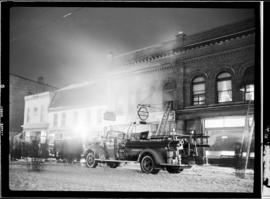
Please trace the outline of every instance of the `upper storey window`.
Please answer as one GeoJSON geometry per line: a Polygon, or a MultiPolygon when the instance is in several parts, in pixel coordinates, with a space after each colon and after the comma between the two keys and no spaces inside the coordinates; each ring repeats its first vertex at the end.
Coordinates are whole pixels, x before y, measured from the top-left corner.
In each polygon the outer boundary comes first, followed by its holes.
{"type": "Polygon", "coordinates": [[[192,99],[193,105],[198,105],[205,104],[205,79],[202,77],[196,77],[192,82],[192,99]]]}
{"type": "Polygon", "coordinates": [[[58,125],[58,116],[55,112],[53,119],[53,127],[57,127],[58,125]]]}
{"type": "Polygon", "coordinates": [[[61,126],[65,126],[66,122],[66,113],[64,111],[62,114],[61,122],[61,126]]]}
{"type": "Polygon", "coordinates": [[[170,81],[165,84],[163,88],[163,105],[166,106],[166,104],[170,103],[171,109],[173,109],[174,105],[173,103],[176,98],[176,83],[173,79],[173,81],[170,81]]]}
{"type": "Polygon", "coordinates": [[[242,92],[243,90],[243,100],[246,101],[254,100],[254,69],[255,68],[251,67],[249,68],[245,71],[242,84],[241,89],[242,92]]]}
{"type": "Polygon", "coordinates": [[[232,79],[231,74],[227,72],[223,72],[217,76],[217,88],[218,102],[220,103],[224,102],[228,102],[232,101],[232,79]]]}

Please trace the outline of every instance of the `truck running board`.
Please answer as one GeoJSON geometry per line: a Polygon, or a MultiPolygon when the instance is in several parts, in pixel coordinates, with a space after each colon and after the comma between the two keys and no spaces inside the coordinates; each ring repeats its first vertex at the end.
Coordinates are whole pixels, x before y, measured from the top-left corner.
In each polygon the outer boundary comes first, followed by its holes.
{"type": "Polygon", "coordinates": [[[132,161],[122,160],[116,160],[102,159],[95,159],[95,161],[103,163],[101,162],[111,162],[126,163],[136,163],[136,161],[132,161]]]}
{"type": "Polygon", "coordinates": [[[186,168],[190,168],[193,166],[189,165],[183,165],[185,164],[180,165],[166,164],[158,164],[161,166],[174,167],[186,168]]]}

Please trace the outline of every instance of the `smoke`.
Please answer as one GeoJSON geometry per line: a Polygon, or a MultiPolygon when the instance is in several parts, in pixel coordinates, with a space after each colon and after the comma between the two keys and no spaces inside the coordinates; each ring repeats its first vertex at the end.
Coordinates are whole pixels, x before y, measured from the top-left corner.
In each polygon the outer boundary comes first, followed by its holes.
{"type": "MultiPolygon", "coordinates": [[[[165,72],[143,72],[135,74],[131,72],[130,73],[122,74],[118,76],[108,76],[109,81],[104,79],[98,81],[107,81],[108,83],[107,87],[109,95],[109,103],[107,104],[110,110],[115,111],[117,115],[125,115],[131,120],[137,120],[137,104],[143,104],[150,105],[149,111],[152,112],[162,111],[163,103],[165,96],[163,89],[164,84],[170,76],[174,76],[176,74],[165,72]]],[[[111,73],[111,70],[106,71],[111,73]]]]}

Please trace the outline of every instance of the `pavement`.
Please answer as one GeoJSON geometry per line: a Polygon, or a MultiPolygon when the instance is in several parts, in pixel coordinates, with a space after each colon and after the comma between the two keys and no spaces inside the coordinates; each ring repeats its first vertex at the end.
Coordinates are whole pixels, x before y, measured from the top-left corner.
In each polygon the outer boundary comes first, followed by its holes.
{"type": "Polygon", "coordinates": [[[143,192],[147,191],[162,192],[246,192],[253,192],[253,174],[252,170],[249,171],[244,179],[235,176],[235,172],[233,168],[227,168],[208,165],[204,166],[195,165],[190,169],[186,169],[178,174],[171,174],[164,170],[155,175],[142,173],[140,169],[140,165],[135,163],[123,165],[115,169],[110,168],[104,165],[93,169],[91,168],[87,168],[79,163],[74,164],[58,163],[46,163],[40,172],[29,171],[24,163],[16,163],[18,162],[10,164],[9,174],[10,178],[9,186],[11,190],[36,190],[65,191],[138,191],[143,192]]]}

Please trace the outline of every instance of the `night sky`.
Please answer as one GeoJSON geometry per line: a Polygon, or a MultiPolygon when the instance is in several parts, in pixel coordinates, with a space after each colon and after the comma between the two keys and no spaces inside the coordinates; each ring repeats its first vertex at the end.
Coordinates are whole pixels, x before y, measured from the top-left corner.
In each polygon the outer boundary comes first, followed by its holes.
{"type": "Polygon", "coordinates": [[[209,9],[201,8],[197,9],[177,8],[85,8],[72,7],[68,8],[54,7],[13,7],[11,10],[10,23],[10,72],[35,80],[40,76],[44,77],[46,83],[60,88],[72,84],[91,80],[91,77],[102,72],[107,69],[108,54],[111,52],[115,55],[128,52],[173,39],[180,30],[189,35],[234,22],[249,18],[254,17],[253,10],[243,9],[209,9]]]}

